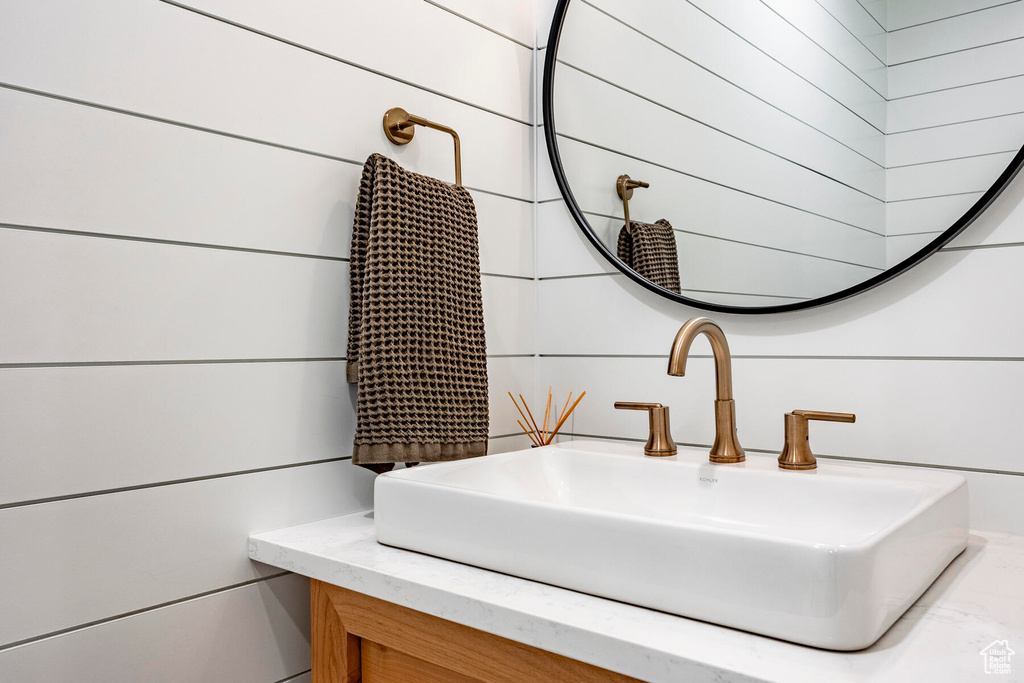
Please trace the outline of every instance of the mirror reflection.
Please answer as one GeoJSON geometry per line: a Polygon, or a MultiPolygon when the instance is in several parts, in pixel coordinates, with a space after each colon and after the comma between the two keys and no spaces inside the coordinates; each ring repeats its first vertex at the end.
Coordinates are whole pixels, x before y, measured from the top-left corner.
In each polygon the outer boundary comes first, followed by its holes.
{"type": "Polygon", "coordinates": [[[566,183],[590,229],[612,254],[654,283],[687,298],[716,305],[759,308],[810,302],[874,278],[930,246],[971,210],[1015,158],[1024,138],[1024,4],[977,0],[775,0],[724,2],[713,0],[575,0],[568,3],[557,50],[551,100],[557,147],[566,183]]]}

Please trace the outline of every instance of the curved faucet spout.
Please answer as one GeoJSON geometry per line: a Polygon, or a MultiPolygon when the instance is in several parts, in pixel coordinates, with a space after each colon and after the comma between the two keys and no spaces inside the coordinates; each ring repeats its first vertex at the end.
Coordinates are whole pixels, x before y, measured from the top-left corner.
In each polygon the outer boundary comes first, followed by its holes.
{"type": "Polygon", "coordinates": [[[710,454],[710,461],[721,463],[741,462],[745,460],[745,454],[738,440],[735,424],[735,409],[732,390],[731,356],[725,334],[719,326],[708,318],[693,318],[682,326],[676,336],[670,352],[668,368],[668,375],[679,376],[685,375],[686,362],[692,342],[700,334],[704,334],[710,341],[715,361],[716,385],[715,417],[716,421],[716,438],[710,454]]]}
{"type": "Polygon", "coordinates": [[[710,341],[714,355],[716,376],[716,396],[718,400],[733,400],[732,387],[731,356],[724,332],[716,323],[707,318],[693,318],[684,324],[678,332],[673,343],[669,357],[668,374],[674,376],[684,376],[687,357],[692,343],[698,335],[703,333],[710,341]]]}

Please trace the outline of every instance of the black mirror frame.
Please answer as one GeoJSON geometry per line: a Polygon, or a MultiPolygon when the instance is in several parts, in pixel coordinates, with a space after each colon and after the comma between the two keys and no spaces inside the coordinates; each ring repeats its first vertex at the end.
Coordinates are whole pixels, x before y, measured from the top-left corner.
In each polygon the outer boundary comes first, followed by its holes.
{"type": "Polygon", "coordinates": [[[936,252],[975,221],[1011,182],[1024,164],[1024,145],[1018,152],[992,185],[972,207],[950,227],[922,248],[896,265],[856,285],[825,296],[792,304],[758,307],[729,306],[695,300],[665,289],[644,278],[623,263],[600,239],[584,216],[569,187],[558,151],[553,103],[554,74],[559,40],[568,5],[570,0],[558,0],[554,13],[546,49],[543,77],[543,96],[542,109],[546,144],[555,179],[566,205],[577,224],[597,250],[620,271],[636,283],[664,297],[692,307],[723,313],[750,314],[780,313],[812,308],[839,301],[869,290],[905,272],[936,252]]]}

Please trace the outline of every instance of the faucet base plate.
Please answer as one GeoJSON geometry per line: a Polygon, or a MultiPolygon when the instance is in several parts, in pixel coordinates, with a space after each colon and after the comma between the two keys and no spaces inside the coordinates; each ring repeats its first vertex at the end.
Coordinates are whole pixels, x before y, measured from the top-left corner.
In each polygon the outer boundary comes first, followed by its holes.
{"type": "Polygon", "coordinates": [[[779,464],[779,468],[783,469],[792,470],[812,470],[817,468],[817,463],[813,462],[809,464],[794,464],[784,463],[780,461],[779,464]]]}

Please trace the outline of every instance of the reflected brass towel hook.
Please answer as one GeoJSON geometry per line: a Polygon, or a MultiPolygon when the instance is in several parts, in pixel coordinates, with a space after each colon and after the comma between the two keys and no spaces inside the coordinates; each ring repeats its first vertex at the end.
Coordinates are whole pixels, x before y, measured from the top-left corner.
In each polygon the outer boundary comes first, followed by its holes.
{"type": "Polygon", "coordinates": [[[408,113],[403,108],[395,107],[385,113],[383,119],[383,128],[389,140],[396,145],[406,145],[413,139],[416,124],[448,133],[454,138],[454,145],[456,186],[461,186],[461,165],[460,142],[458,134],[451,128],[408,113]]]}
{"type": "Polygon", "coordinates": [[[642,181],[632,180],[628,175],[624,174],[618,177],[616,183],[616,190],[623,202],[625,222],[628,231],[630,223],[628,204],[628,200],[632,198],[634,188],[649,188],[649,183],[642,181]]]}

